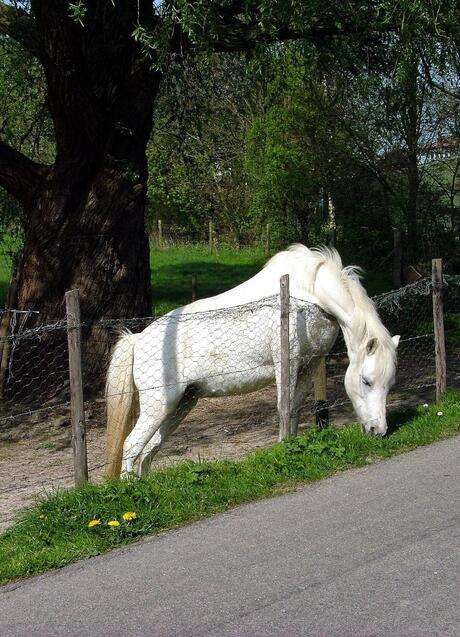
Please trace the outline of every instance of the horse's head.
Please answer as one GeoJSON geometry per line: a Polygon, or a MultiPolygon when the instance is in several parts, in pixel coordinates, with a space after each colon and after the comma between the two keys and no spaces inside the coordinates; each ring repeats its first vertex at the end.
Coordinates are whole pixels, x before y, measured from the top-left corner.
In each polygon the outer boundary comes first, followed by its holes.
{"type": "Polygon", "coordinates": [[[395,381],[396,361],[396,350],[400,337],[394,336],[382,342],[373,337],[368,339],[350,358],[350,363],[345,376],[345,388],[352,402],[357,415],[366,432],[383,436],[387,432],[386,413],[386,398],[389,390],[395,381]]]}

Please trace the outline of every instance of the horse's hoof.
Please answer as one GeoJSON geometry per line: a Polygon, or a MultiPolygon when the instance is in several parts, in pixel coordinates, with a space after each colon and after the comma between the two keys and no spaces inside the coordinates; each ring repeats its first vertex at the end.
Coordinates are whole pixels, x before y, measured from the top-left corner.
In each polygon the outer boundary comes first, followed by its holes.
{"type": "Polygon", "coordinates": [[[121,480],[133,480],[133,479],[138,477],[135,471],[122,470],[120,477],[121,480]]]}

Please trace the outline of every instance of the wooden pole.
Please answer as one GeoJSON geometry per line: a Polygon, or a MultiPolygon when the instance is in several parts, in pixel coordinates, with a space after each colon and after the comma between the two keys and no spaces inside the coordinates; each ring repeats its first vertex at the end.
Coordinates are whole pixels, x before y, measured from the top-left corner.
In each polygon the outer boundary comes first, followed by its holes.
{"type": "Polygon", "coordinates": [[[7,311],[15,308],[18,286],[18,278],[17,263],[13,263],[12,273],[10,283],[8,290],[5,308],[6,312],[1,316],[0,327],[0,399],[3,399],[4,395],[4,383],[8,366],[9,352],[9,343],[8,336],[10,327],[11,313],[7,311]]]}
{"type": "Polygon", "coordinates": [[[270,252],[270,223],[267,223],[266,226],[265,248],[265,252],[266,256],[269,256],[270,252]]]}
{"type": "Polygon", "coordinates": [[[209,251],[212,255],[214,248],[213,223],[210,219],[208,226],[208,235],[209,247],[209,251]]]}
{"type": "Polygon", "coordinates": [[[65,293],[67,320],[67,331],[68,339],[71,406],[72,442],[74,461],[75,485],[80,486],[88,481],[88,474],[86,440],[83,393],[81,343],[81,325],[79,295],[78,290],[72,290],[65,293]]]}
{"type": "Polygon", "coordinates": [[[158,227],[158,248],[160,248],[160,250],[163,246],[162,229],[162,220],[160,219],[159,218],[157,223],[158,227]]]}
{"type": "Polygon", "coordinates": [[[289,331],[289,312],[290,306],[289,275],[285,274],[280,279],[280,390],[279,388],[280,395],[279,408],[280,426],[279,439],[282,440],[291,435],[295,435],[295,432],[291,432],[290,421],[290,354],[289,331]]]}
{"type": "Polygon", "coordinates": [[[395,227],[393,229],[393,286],[397,288],[401,287],[402,283],[402,245],[401,232],[399,228],[395,227]]]}
{"type": "Polygon", "coordinates": [[[433,299],[433,315],[435,346],[436,376],[436,400],[439,401],[446,390],[446,361],[443,310],[443,299],[442,295],[443,287],[443,268],[442,259],[432,259],[432,277],[433,299]]]}
{"type": "Polygon", "coordinates": [[[192,273],[192,294],[191,298],[192,302],[196,301],[197,299],[197,277],[196,273],[192,273]]]}
{"type": "Polygon", "coordinates": [[[314,389],[314,409],[316,425],[321,429],[329,424],[329,411],[327,405],[327,384],[326,361],[325,357],[320,357],[317,365],[314,371],[313,379],[314,389]]]}

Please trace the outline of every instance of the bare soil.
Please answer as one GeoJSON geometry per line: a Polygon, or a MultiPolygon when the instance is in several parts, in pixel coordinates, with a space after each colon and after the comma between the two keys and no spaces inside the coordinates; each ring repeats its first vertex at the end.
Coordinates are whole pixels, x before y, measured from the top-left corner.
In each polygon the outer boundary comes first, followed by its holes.
{"type": "MultiPolygon", "coordinates": [[[[38,414],[0,432],[0,533],[14,522],[16,512],[26,506],[32,504],[37,497],[56,488],[64,488],[73,486],[73,462],[71,444],[71,429],[68,408],[57,408],[49,415],[38,414]]],[[[255,449],[273,444],[277,440],[278,428],[276,409],[276,392],[273,386],[254,394],[244,396],[213,399],[202,399],[162,447],[156,458],[156,465],[161,467],[172,465],[183,459],[198,460],[225,458],[238,458],[255,449]]],[[[103,480],[105,448],[105,426],[104,405],[103,401],[86,404],[88,462],[91,480],[97,482],[103,480]]]]}
{"type": "MultiPolygon", "coordinates": [[[[12,426],[0,428],[0,533],[13,523],[18,511],[34,503],[37,498],[57,488],[67,488],[73,486],[73,462],[71,444],[71,431],[68,407],[56,407],[49,413],[38,412],[12,426]]],[[[276,387],[269,387],[258,392],[242,396],[208,399],[201,399],[198,404],[164,444],[156,457],[155,464],[160,467],[173,465],[181,460],[236,459],[258,448],[267,447],[278,440],[278,418],[276,410],[276,387]]],[[[91,481],[101,482],[104,474],[105,439],[104,400],[99,400],[86,404],[88,461],[91,481]]],[[[343,387],[343,371],[337,370],[335,376],[328,376],[328,396],[336,395],[339,406],[334,409],[332,416],[335,423],[345,423],[354,420],[349,403],[343,403],[344,393],[337,394],[337,386],[343,387]]],[[[407,393],[391,396],[393,408],[432,399],[432,389],[421,393],[413,394],[408,402],[407,393]]],[[[301,420],[301,429],[310,426],[313,420],[311,412],[312,403],[311,398],[306,404],[301,420]]]]}

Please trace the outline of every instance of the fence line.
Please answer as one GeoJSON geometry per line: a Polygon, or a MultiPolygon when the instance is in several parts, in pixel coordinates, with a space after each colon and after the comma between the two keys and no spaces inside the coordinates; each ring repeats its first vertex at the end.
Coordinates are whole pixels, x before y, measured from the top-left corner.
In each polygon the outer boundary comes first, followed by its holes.
{"type": "MultiPolygon", "coordinates": [[[[431,314],[424,308],[415,327],[424,333],[410,335],[410,330],[414,328],[414,313],[421,305],[413,300],[424,296],[434,300],[436,286],[429,280],[421,280],[414,284],[375,298],[376,304],[381,314],[387,312],[385,323],[403,327],[404,334],[401,340],[402,353],[400,357],[400,364],[404,371],[409,361],[404,350],[405,346],[418,347],[418,343],[425,342],[429,348],[433,347],[431,367],[425,356],[420,355],[422,350],[416,350],[419,383],[405,386],[405,390],[433,387],[436,383],[436,378],[430,370],[435,368],[434,341],[437,314],[431,314]]],[[[24,380],[17,358],[26,351],[29,364],[33,357],[30,353],[37,349],[38,355],[45,359],[45,368],[51,370],[44,382],[50,384],[62,382],[62,378],[67,375],[67,368],[63,362],[69,351],[66,336],[68,331],[76,328],[85,329],[96,327],[103,329],[107,335],[122,324],[140,327],[151,321],[150,317],[145,319],[117,320],[107,320],[94,323],[74,319],[73,327],[70,319],[26,330],[23,325],[21,330],[2,340],[14,345],[12,359],[11,376],[14,388],[18,391],[22,388],[13,382],[16,373],[24,380]],[[63,369],[51,371],[57,363],[62,363],[63,369]],[[48,351],[53,355],[47,362],[48,351]]],[[[32,409],[20,409],[15,413],[7,413],[8,402],[14,403],[17,395],[6,382],[6,393],[1,403],[0,424],[27,416],[69,406],[69,400],[59,400],[51,404],[32,409]]],[[[447,282],[442,291],[436,288],[436,295],[440,298],[445,297],[446,319],[452,316],[460,318],[460,277],[444,277],[439,280],[447,282]]],[[[254,313],[255,304],[247,304],[235,308],[199,313],[203,318],[212,316],[213,321],[232,312],[235,318],[241,313],[254,313]]],[[[452,354],[458,355],[460,348],[457,337],[460,332],[460,321],[452,327],[447,326],[444,337],[452,347],[452,354]]],[[[71,477],[70,473],[59,477],[18,486],[12,485],[0,491],[0,493],[17,489],[29,488],[35,484],[39,486],[71,477]]],[[[345,365],[344,352],[339,343],[328,358],[328,364],[345,365]]],[[[262,300],[257,304],[257,308],[274,308],[275,304],[286,319],[286,309],[282,310],[278,296],[262,300]]],[[[251,372],[261,367],[257,365],[250,367],[221,370],[215,375],[218,377],[251,372]]],[[[347,404],[348,400],[340,395],[334,399],[331,394],[326,405],[332,409],[347,404]]],[[[288,352],[290,363],[295,362],[296,354],[292,349],[292,343],[285,337],[285,347],[281,350],[281,358],[288,352]]],[[[139,391],[144,392],[170,387],[176,384],[163,382],[163,384],[147,386],[139,391]]],[[[287,316],[298,310],[299,300],[287,295],[287,299],[291,306],[287,316]]],[[[183,324],[196,315],[177,315],[177,324],[183,324]]],[[[102,462],[88,467],[88,474],[104,467],[108,463],[102,462]]],[[[316,403],[310,410],[310,414],[319,414],[325,405],[316,403]]],[[[333,379],[329,375],[321,381],[324,390],[333,379]]],[[[241,338],[249,343],[251,339],[243,330],[241,338]]],[[[451,363],[460,380],[460,370],[455,369],[455,358],[451,363]]],[[[28,382],[26,388],[28,392],[35,388],[28,382]]],[[[241,347],[240,342],[231,344],[235,347],[241,347]]],[[[343,372],[339,369],[339,374],[343,383],[343,372]]],[[[71,380],[69,390],[73,386],[75,380],[71,380]]],[[[43,387],[43,381],[39,385],[39,389],[43,387]]],[[[19,406],[24,405],[21,398],[19,406]]],[[[394,333],[400,330],[392,328],[394,333]]],[[[100,343],[105,343],[104,339],[100,339],[100,343]]],[[[210,378],[209,374],[202,377],[210,378]]],[[[291,435],[295,433],[288,430],[291,435]]],[[[158,322],[162,323],[161,317],[158,322]]]]}

